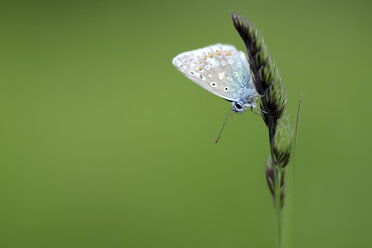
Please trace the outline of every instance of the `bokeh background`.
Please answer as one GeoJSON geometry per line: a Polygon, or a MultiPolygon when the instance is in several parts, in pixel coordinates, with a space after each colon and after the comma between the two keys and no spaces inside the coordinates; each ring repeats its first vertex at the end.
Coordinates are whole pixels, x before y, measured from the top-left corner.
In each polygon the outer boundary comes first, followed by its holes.
{"type": "Polygon", "coordinates": [[[181,52],[220,42],[234,45],[244,51],[244,46],[229,17],[229,10],[235,10],[250,18],[262,32],[288,91],[288,110],[293,122],[299,95],[304,96],[300,125],[295,183],[293,247],[367,247],[372,243],[371,228],[372,215],[371,102],[372,78],[371,73],[372,3],[366,0],[352,1],[218,1],[158,1],[0,1],[0,247],[124,247],[129,248],[156,247],[211,247],[215,248],[276,247],[275,214],[265,180],[263,163],[269,153],[267,131],[260,117],[249,112],[231,118],[218,145],[213,144],[230,105],[192,83],[172,66],[171,59],[181,52]]]}

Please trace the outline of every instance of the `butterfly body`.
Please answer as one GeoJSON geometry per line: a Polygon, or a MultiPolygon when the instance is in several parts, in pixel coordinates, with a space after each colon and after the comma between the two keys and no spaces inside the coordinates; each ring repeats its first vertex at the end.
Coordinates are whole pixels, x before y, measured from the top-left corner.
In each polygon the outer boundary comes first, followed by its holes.
{"type": "Polygon", "coordinates": [[[188,78],[210,92],[232,103],[234,111],[240,113],[245,112],[247,108],[256,106],[256,100],[258,95],[253,85],[253,81],[248,62],[244,53],[238,50],[233,46],[229,45],[216,44],[207,47],[182,53],[176,56],[171,63],[188,78]]]}

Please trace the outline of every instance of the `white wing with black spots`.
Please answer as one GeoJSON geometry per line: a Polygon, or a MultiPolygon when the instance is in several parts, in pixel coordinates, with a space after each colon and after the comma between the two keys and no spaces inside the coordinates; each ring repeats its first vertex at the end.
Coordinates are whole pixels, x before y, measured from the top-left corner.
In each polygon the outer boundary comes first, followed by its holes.
{"type": "Polygon", "coordinates": [[[255,97],[257,93],[253,86],[252,78],[248,62],[244,53],[237,50],[234,46],[230,45],[215,44],[207,47],[182,53],[175,57],[172,62],[176,68],[180,71],[188,78],[210,92],[229,101],[238,101],[249,102],[249,98],[255,97]]]}

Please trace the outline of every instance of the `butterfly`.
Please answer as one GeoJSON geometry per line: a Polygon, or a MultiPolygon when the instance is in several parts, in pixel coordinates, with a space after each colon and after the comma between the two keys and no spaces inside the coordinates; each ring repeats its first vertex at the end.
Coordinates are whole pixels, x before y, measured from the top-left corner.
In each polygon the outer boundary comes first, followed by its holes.
{"type": "Polygon", "coordinates": [[[200,86],[212,93],[232,103],[232,110],[238,113],[243,113],[249,108],[256,108],[256,102],[258,94],[253,84],[253,79],[247,59],[244,53],[237,50],[233,45],[217,44],[198,49],[184,52],[176,56],[172,61],[173,65],[188,78],[200,86]]]}

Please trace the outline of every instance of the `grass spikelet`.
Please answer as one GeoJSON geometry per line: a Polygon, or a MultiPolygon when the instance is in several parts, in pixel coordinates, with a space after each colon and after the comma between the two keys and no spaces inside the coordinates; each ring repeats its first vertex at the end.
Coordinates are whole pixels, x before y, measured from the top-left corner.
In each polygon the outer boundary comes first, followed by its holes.
{"type": "Polygon", "coordinates": [[[260,107],[263,111],[261,113],[263,119],[268,129],[270,152],[270,156],[265,164],[266,178],[269,189],[272,195],[277,216],[278,234],[278,247],[281,247],[281,210],[284,206],[286,193],[286,183],[285,179],[286,167],[289,163],[291,152],[293,130],[289,124],[286,110],[287,98],[286,91],[283,85],[275,63],[271,59],[266,45],[262,36],[253,23],[247,19],[233,12],[231,16],[235,27],[245,44],[251,71],[253,75],[254,85],[257,91],[261,96],[260,103],[260,107]]]}

